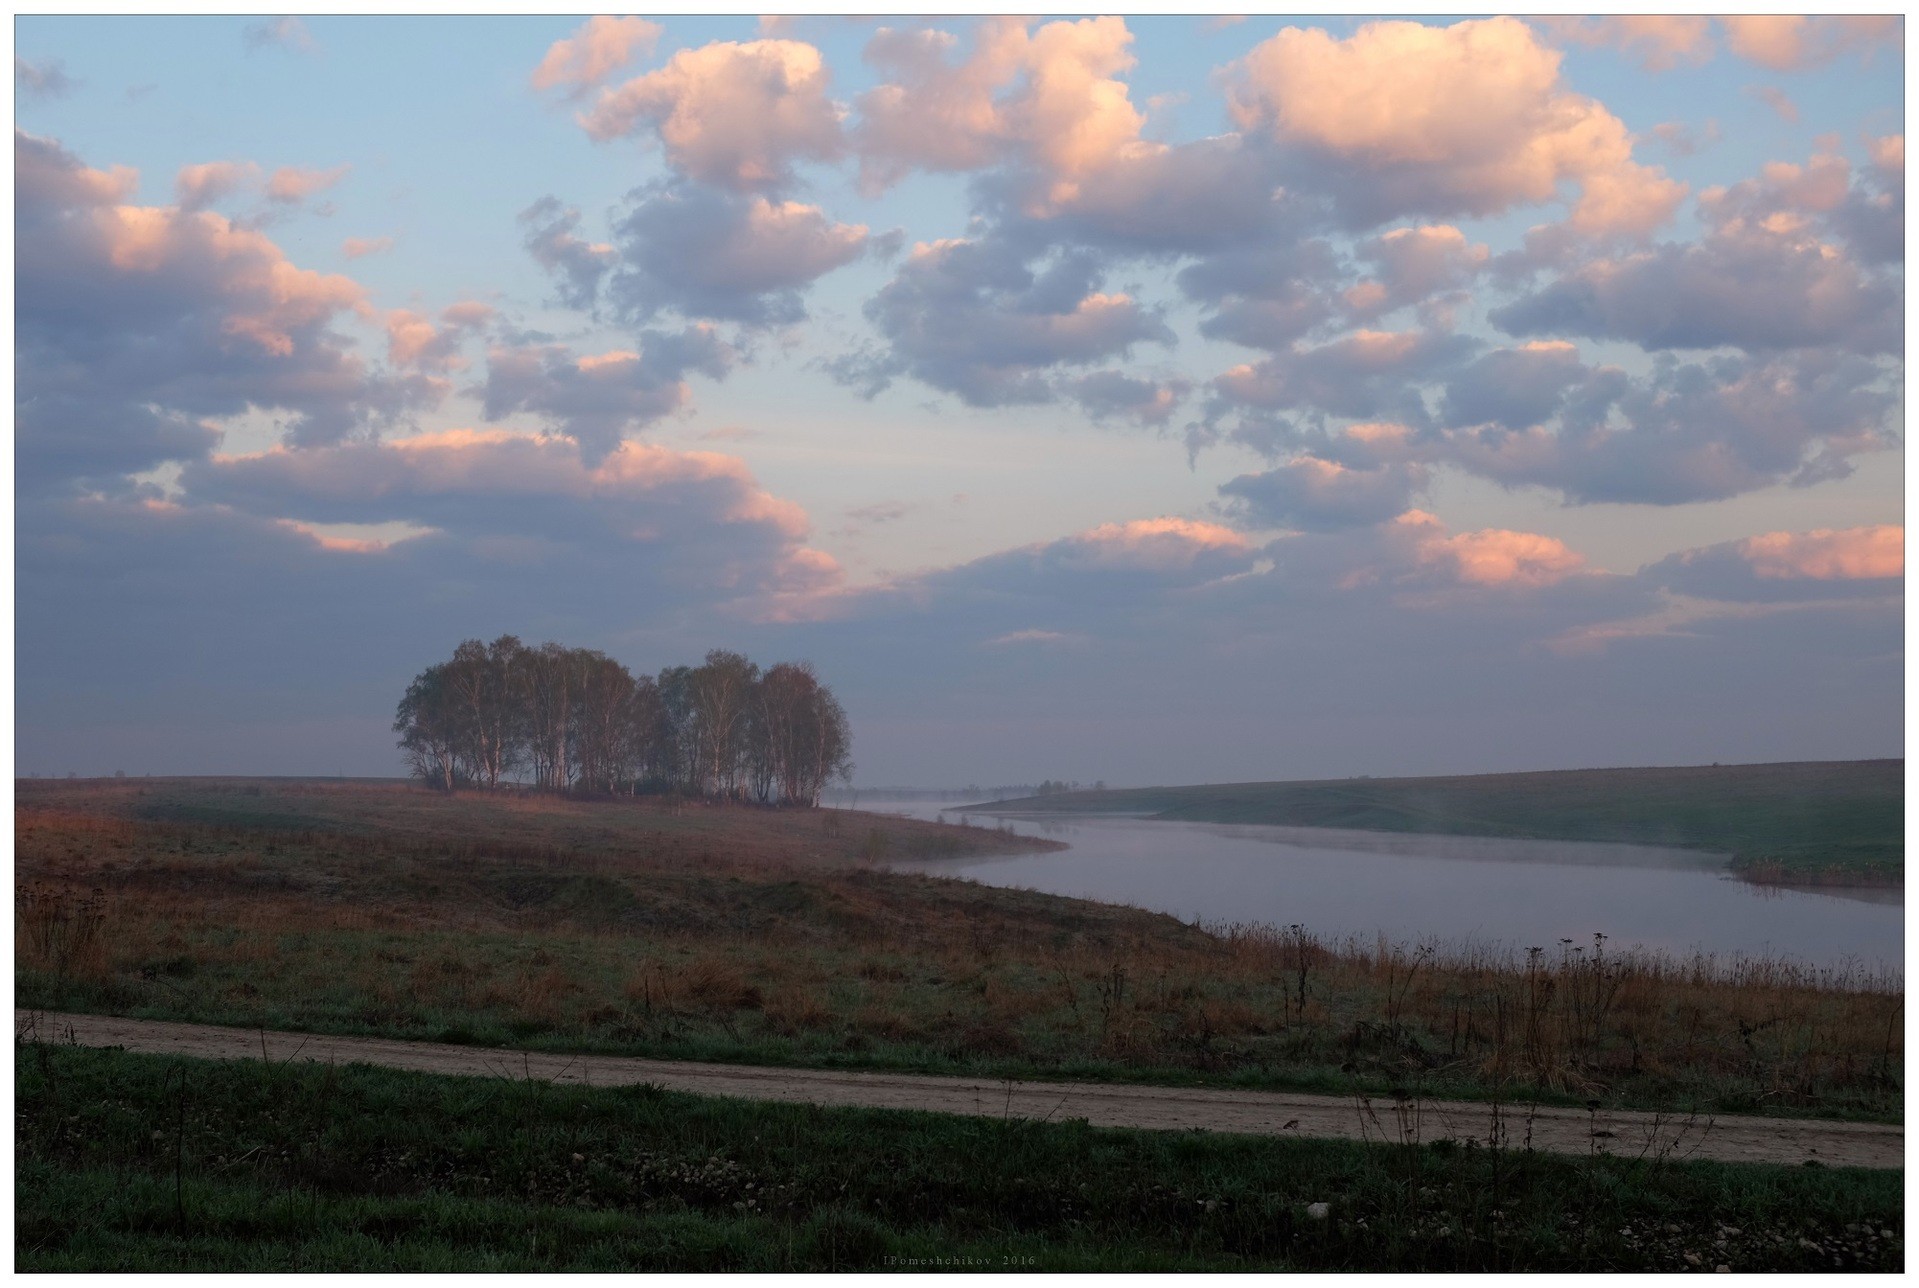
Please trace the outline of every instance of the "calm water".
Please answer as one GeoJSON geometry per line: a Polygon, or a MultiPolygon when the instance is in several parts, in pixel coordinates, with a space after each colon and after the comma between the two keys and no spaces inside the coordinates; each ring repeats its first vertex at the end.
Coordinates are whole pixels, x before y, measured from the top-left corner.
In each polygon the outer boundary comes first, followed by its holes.
{"type": "MultiPolygon", "coordinates": [[[[1849,962],[1899,973],[1903,963],[1903,900],[1901,891],[1800,892],[1763,890],[1725,875],[1723,857],[1694,851],[1627,845],[1423,836],[1261,826],[1165,822],[1119,817],[1007,816],[1014,830],[1068,842],[1066,851],[957,860],[896,861],[895,868],[1138,906],[1194,921],[1302,924],[1324,938],[1383,933],[1397,940],[1439,939],[1553,947],[1564,937],[1589,944],[1594,931],[1609,935],[1609,947],[1788,956],[1826,967],[1849,962]]],[[[861,809],[959,821],[962,814],[941,802],[860,799],[861,809]]],[[[973,822],[994,827],[1001,818],[975,812],[973,822]]]]}

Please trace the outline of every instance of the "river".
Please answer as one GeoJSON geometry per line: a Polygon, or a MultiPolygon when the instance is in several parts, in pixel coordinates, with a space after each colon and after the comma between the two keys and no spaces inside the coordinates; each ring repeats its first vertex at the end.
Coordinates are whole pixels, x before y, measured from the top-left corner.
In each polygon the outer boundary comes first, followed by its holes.
{"type": "Polygon", "coordinates": [[[858,809],[1011,828],[1068,843],[1065,851],[959,859],[892,861],[890,867],[1164,911],[1189,922],[1301,924],[1323,939],[1388,937],[1407,942],[1434,940],[1553,948],[1564,938],[1587,945],[1596,931],[1608,935],[1610,950],[1638,947],[1672,953],[1787,957],[1810,965],[1903,974],[1903,893],[1899,890],[1782,890],[1758,887],[1728,875],[1724,856],[1697,851],[1620,844],[1538,841],[1162,821],[1120,816],[1000,815],[960,811],[944,801],[861,797],[858,809]]]}

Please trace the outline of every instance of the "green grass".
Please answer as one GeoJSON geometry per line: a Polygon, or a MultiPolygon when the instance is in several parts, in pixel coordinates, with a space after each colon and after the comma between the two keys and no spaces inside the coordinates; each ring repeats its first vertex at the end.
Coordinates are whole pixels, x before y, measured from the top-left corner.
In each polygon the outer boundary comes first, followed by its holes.
{"type": "MultiPolygon", "coordinates": [[[[1633,1108],[1898,1120],[1903,1108],[1903,998],[1895,980],[1799,971],[1788,964],[1643,961],[1569,950],[1534,963],[1510,954],[1333,948],[1280,933],[1213,933],[1141,910],[865,867],[854,856],[881,824],[849,815],[740,809],[668,812],[647,803],[442,795],[379,784],[129,780],[24,792],[16,817],[16,1004],[44,1009],[493,1046],[782,1065],[1379,1094],[1398,1087],[1434,1098],[1484,1098],[1521,1083],[1543,1101],[1633,1108]],[[147,819],[152,806],[206,813],[147,819]],[[252,814],[302,825],[243,823],[252,814]]],[[[886,833],[902,844],[1004,845],[995,831],[928,824],[886,833]]]]}
{"type": "Polygon", "coordinates": [[[1902,1173],[1542,1156],[1518,1149],[1400,1146],[1095,1129],[1080,1122],[1039,1123],[709,1099],[648,1088],[591,1089],[369,1069],[209,1062],[34,1044],[16,1049],[16,1265],[21,1271],[770,1270],[925,1268],[1464,1271],[1901,1269],[1903,1261],[1902,1173]],[[1306,1205],[1329,1202],[1330,1217],[1316,1221],[1306,1205]]]}
{"type": "Polygon", "coordinates": [[[1132,812],[1173,820],[1660,845],[1723,851],[1745,875],[1777,881],[1903,883],[1903,760],[1865,761],[1561,771],[1446,777],[1246,783],[1075,792],[999,803],[996,808],[1059,812],[1132,812]]]}

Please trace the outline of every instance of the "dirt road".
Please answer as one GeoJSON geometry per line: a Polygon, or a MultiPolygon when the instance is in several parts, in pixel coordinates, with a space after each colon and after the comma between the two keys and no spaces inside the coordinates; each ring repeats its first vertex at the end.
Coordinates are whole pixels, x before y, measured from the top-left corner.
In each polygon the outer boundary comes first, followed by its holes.
{"type": "Polygon", "coordinates": [[[1078,1118],[1097,1126],[1392,1141],[1487,1140],[1497,1128],[1509,1146],[1582,1155],[1594,1150],[1626,1156],[1884,1168],[1903,1168],[1903,1126],[1737,1116],[1693,1119],[1643,1113],[1506,1106],[1498,1120],[1484,1103],[1421,1100],[1405,1104],[1275,1092],[1076,1083],[1021,1082],[693,1063],[604,1056],[570,1056],[419,1042],[283,1033],[61,1013],[16,1011],[17,1038],[214,1059],[262,1059],[287,1060],[366,1064],[440,1074],[530,1079],[601,1086],[647,1083],[674,1090],[763,1100],[1062,1121],[1078,1118]]]}

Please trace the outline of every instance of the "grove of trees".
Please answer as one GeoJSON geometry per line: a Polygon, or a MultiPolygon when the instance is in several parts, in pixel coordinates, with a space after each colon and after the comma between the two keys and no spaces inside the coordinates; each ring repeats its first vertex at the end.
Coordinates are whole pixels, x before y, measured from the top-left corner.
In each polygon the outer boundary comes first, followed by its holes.
{"type": "Polygon", "coordinates": [[[850,775],[850,734],[844,710],[807,663],[780,663],[763,671],[741,654],[713,649],[698,667],[679,666],[636,678],[619,662],[597,651],[548,643],[531,648],[509,634],[489,643],[471,639],[459,645],[450,660],[430,666],[412,681],[399,705],[394,729],[414,775],[444,790],[529,782],[538,789],[587,794],[666,792],[777,804],[817,805],[826,783],[850,775]]]}

